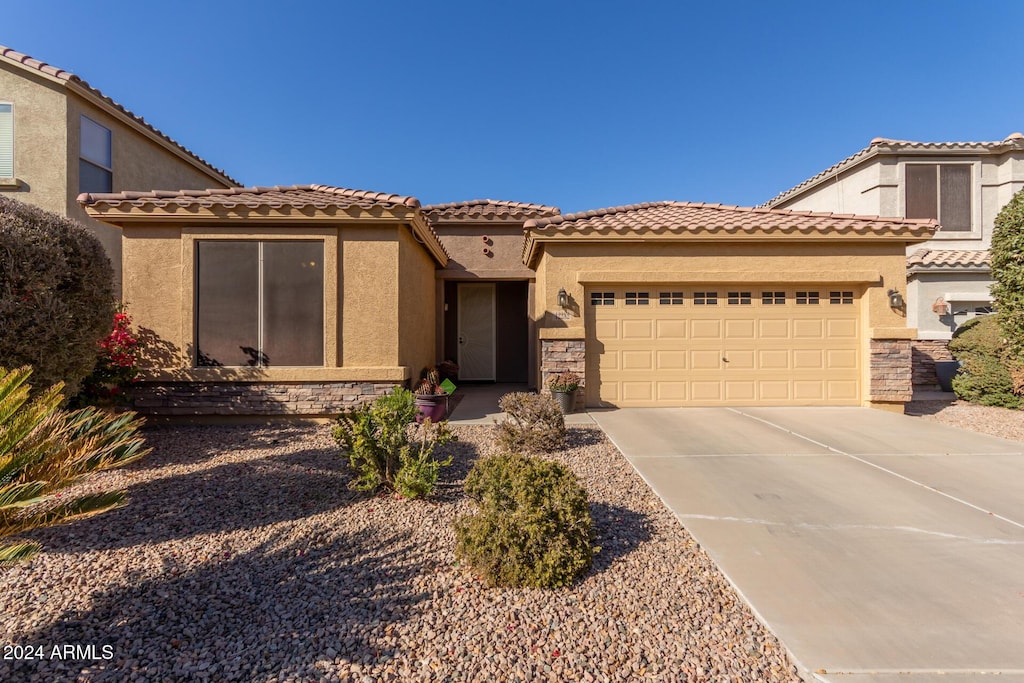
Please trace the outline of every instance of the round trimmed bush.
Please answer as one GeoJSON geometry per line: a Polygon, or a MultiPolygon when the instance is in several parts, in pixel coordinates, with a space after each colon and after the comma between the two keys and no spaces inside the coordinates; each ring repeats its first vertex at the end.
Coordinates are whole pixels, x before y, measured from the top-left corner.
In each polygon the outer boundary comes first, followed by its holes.
{"type": "Polygon", "coordinates": [[[115,309],[113,271],[108,258],[98,239],[76,222],[5,197],[0,197],[0,331],[0,365],[12,368],[31,365],[35,386],[44,389],[58,382],[65,382],[65,395],[74,396],[82,379],[93,370],[99,355],[98,342],[109,333],[115,309]]]}
{"type": "Polygon", "coordinates": [[[489,586],[552,588],[570,585],[584,574],[591,565],[594,549],[592,545],[593,534],[586,493],[574,474],[561,464],[536,457],[505,453],[478,461],[465,480],[465,492],[479,504],[479,513],[458,518],[454,524],[457,540],[456,555],[484,577],[489,586]]]}
{"type": "Polygon", "coordinates": [[[1006,341],[1000,322],[996,316],[991,315],[970,319],[958,328],[949,347],[954,356],[962,365],[953,380],[953,388],[959,398],[984,405],[1019,408],[1024,404],[1024,398],[1014,393],[1014,381],[1011,374],[1006,341]]]}

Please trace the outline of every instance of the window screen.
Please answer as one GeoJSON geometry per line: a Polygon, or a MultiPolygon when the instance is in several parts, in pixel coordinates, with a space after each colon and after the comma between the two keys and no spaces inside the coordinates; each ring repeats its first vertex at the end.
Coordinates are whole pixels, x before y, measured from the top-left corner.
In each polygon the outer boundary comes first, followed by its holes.
{"type": "Polygon", "coordinates": [[[964,165],[941,165],[940,170],[940,197],[939,220],[943,231],[971,231],[971,167],[964,165]]]}
{"type": "Polygon", "coordinates": [[[323,243],[308,241],[199,241],[197,245],[196,341],[198,366],[323,366],[323,243]]]}
{"type": "Polygon", "coordinates": [[[112,163],[111,134],[110,130],[82,115],[80,122],[79,192],[112,192],[112,163]]]}
{"type": "Polygon", "coordinates": [[[906,218],[938,219],[937,201],[938,195],[936,179],[936,164],[907,164],[906,169],[906,218]]]}

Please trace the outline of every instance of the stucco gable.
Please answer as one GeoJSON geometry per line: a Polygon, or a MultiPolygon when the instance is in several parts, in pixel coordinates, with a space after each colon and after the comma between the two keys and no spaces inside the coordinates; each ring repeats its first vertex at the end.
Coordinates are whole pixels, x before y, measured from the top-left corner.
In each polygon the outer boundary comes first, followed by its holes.
{"type": "Polygon", "coordinates": [[[165,134],[141,117],[107,96],[74,73],[46,63],[0,44],[0,62],[9,66],[44,76],[63,86],[73,93],[104,110],[133,128],[184,159],[223,184],[231,186],[239,186],[239,182],[230,176],[222,169],[215,167],[201,157],[165,134]]]}
{"type": "Polygon", "coordinates": [[[922,142],[890,139],[878,137],[873,139],[868,146],[793,187],[782,192],[766,202],[760,204],[758,208],[772,208],[796,198],[820,184],[881,155],[916,154],[928,155],[979,154],[1001,154],[1013,150],[1024,151],[1024,134],[1015,131],[1001,141],[977,142],[922,142]]]}

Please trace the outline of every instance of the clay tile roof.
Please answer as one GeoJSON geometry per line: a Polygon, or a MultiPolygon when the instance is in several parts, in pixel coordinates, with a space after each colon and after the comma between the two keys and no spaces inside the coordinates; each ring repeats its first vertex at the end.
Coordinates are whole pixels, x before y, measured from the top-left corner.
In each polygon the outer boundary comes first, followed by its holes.
{"type": "Polygon", "coordinates": [[[101,100],[102,102],[123,114],[140,126],[151,132],[213,173],[222,177],[231,184],[240,185],[238,181],[228,175],[225,171],[214,166],[162,132],[146,121],[109,97],[73,73],[45,63],[0,44],[0,59],[16,63],[28,69],[32,69],[62,81],[70,87],[78,89],[101,100]]]}
{"type": "Polygon", "coordinates": [[[938,250],[918,249],[907,258],[907,269],[913,272],[947,270],[975,270],[988,271],[990,267],[990,256],[988,251],[950,250],[938,250]]]}
{"type": "Polygon", "coordinates": [[[759,206],[764,207],[773,207],[799,194],[804,190],[859,164],[872,157],[882,154],[893,154],[911,152],[942,153],[1000,153],[1012,150],[1024,150],[1024,134],[1013,132],[1002,141],[972,142],[922,142],[890,139],[879,137],[873,138],[868,146],[793,187],[782,192],[759,206]]]}
{"type": "Polygon", "coordinates": [[[368,209],[377,207],[390,208],[401,206],[419,208],[420,202],[413,197],[320,185],[294,185],[286,186],[170,191],[157,190],[146,192],[129,191],[113,193],[84,193],[78,196],[79,203],[92,207],[103,206],[124,209],[130,207],[166,208],[172,206],[181,207],[264,208],[290,208],[343,209],[357,208],[368,209]]]}
{"type": "Polygon", "coordinates": [[[743,207],[715,204],[668,201],[628,205],[527,221],[524,226],[527,230],[548,234],[581,232],[612,235],[669,234],[715,234],[735,236],[773,234],[808,236],[847,235],[888,237],[892,236],[931,237],[939,225],[933,220],[924,220],[743,207]]]}
{"type": "Polygon", "coordinates": [[[440,221],[459,220],[463,221],[490,220],[507,220],[524,221],[531,218],[542,218],[561,214],[559,208],[545,205],[487,199],[479,199],[468,201],[429,205],[422,208],[430,221],[440,221]]]}

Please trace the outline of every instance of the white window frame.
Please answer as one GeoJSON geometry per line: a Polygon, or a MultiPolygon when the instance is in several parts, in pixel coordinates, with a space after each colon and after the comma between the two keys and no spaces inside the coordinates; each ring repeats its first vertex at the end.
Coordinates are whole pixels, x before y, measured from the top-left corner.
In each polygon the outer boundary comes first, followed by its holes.
{"type": "MultiPolygon", "coordinates": [[[[79,138],[79,160],[92,165],[109,173],[111,178],[111,186],[110,191],[114,192],[114,176],[112,167],[113,163],[113,133],[112,129],[81,113],[80,117],[79,138]],[[85,120],[92,124],[107,131],[109,139],[109,146],[110,166],[105,166],[97,160],[91,158],[86,156],[82,147],[82,128],[85,120]]],[[[81,190],[81,177],[79,177],[79,190],[81,190]]]]}
{"type": "Polygon", "coordinates": [[[0,186],[17,186],[16,177],[15,126],[15,103],[7,101],[0,101],[0,105],[5,105],[10,106],[10,129],[11,141],[10,145],[11,163],[11,171],[10,175],[6,175],[0,174],[0,186]]]}
{"type": "MultiPolygon", "coordinates": [[[[971,199],[971,230],[938,232],[931,239],[938,240],[951,240],[980,239],[982,235],[982,204],[981,190],[982,160],[951,157],[905,159],[899,162],[899,172],[900,176],[898,198],[900,215],[906,216],[906,198],[907,174],[906,167],[910,165],[958,165],[969,166],[971,171],[971,181],[970,185],[971,199]]],[[[937,201],[941,203],[941,195],[937,194],[937,201]]],[[[941,190],[941,184],[938,189],[939,194],[941,190]]],[[[941,215],[939,221],[941,226],[941,215]]]]}

